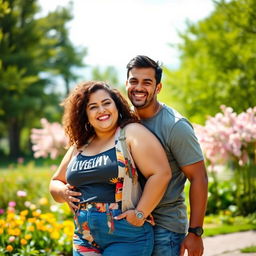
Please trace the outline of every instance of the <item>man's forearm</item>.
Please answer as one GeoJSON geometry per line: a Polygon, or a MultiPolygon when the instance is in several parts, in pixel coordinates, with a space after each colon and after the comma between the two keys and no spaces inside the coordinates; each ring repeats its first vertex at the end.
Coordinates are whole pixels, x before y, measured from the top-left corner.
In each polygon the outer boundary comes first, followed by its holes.
{"type": "Polygon", "coordinates": [[[208,187],[208,181],[206,176],[204,177],[200,177],[194,178],[191,182],[189,194],[190,204],[190,224],[189,222],[190,227],[195,227],[199,226],[202,227],[206,210],[207,205],[208,187]]]}

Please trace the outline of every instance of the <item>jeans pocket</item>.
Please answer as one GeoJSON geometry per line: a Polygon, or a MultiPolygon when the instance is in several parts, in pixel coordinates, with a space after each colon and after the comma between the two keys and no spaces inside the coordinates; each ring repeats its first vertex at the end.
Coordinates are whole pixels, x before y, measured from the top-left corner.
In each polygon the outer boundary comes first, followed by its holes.
{"type": "Polygon", "coordinates": [[[142,226],[138,226],[134,225],[128,221],[128,220],[124,218],[125,219],[121,219],[123,220],[125,224],[129,225],[130,227],[137,228],[143,228],[144,223],[142,226]]]}

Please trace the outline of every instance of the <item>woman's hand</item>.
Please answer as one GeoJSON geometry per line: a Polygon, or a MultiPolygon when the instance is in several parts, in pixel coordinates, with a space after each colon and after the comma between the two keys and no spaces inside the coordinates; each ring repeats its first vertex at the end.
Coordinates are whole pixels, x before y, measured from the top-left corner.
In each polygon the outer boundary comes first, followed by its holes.
{"type": "Polygon", "coordinates": [[[66,184],[62,192],[62,196],[64,200],[65,200],[73,213],[75,209],[78,209],[78,206],[74,203],[78,203],[81,201],[75,196],[81,196],[81,193],[73,190],[76,187],[69,185],[71,184],[66,184]]]}
{"type": "Polygon", "coordinates": [[[116,220],[120,220],[125,218],[129,223],[135,226],[142,226],[144,224],[145,220],[144,218],[142,219],[137,218],[135,212],[135,210],[128,210],[119,215],[113,218],[116,220]]]}

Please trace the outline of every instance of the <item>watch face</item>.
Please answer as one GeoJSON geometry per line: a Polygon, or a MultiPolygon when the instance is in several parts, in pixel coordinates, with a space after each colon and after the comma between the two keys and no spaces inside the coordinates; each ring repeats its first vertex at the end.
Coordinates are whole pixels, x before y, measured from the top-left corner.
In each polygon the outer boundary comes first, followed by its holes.
{"type": "Polygon", "coordinates": [[[201,227],[197,227],[199,228],[196,228],[196,233],[199,237],[200,236],[203,234],[203,229],[201,227]]]}
{"type": "Polygon", "coordinates": [[[136,211],[136,217],[139,219],[143,219],[144,218],[144,214],[143,213],[138,211],[137,213],[136,211]]]}
{"type": "Polygon", "coordinates": [[[195,235],[200,236],[203,234],[203,228],[201,227],[197,227],[193,228],[189,228],[189,230],[188,231],[195,234],[195,235]]]}

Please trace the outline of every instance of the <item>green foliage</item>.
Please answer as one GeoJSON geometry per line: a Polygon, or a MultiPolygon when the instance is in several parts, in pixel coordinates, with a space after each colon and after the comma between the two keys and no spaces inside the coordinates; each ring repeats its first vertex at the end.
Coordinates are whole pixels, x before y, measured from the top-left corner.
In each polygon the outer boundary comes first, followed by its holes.
{"type": "MultiPolygon", "coordinates": [[[[49,89],[53,86],[49,78],[50,74],[61,75],[66,83],[67,91],[69,87],[69,82],[73,80],[77,77],[72,69],[74,67],[79,67],[83,66],[82,59],[85,54],[85,49],[76,49],[71,43],[68,37],[68,31],[65,24],[72,19],[71,10],[70,6],[66,8],[60,8],[44,17],[38,15],[40,9],[36,0],[1,0],[0,5],[0,93],[1,97],[0,108],[0,117],[2,121],[0,128],[0,136],[9,138],[10,155],[17,157],[19,154],[20,143],[22,130],[25,128],[29,130],[33,127],[38,125],[40,117],[46,117],[51,120],[50,116],[60,119],[61,113],[58,103],[60,102],[60,96],[49,89]]],[[[27,136],[23,145],[28,145],[29,137],[27,136]]]]}
{"type": "Polygon", "coordinates": [[[169,71],[165,80],[165,84],[167,85],[172,96],[171,100],[175,102],[180,102],[182,106],[179,110],[186,113],[195,122],[203,122],[207,115],[213,115],[218,111],[221,104],[227,105],[232,107],[238,112],[243,111],[255,105],[256,85],[256,60],[255,56],[256,32],[256,4],[255,0],[233,0],[229,1],[222,0],[215,1],[216,5],[215,11],[207,18],[195,24],[188,23],[187,31],[181,34],[182,42],[179,46],[181,53],[181,65],[179,69],[175,71],[169,71]]]}
{"type": "Polygon", "coordinates": [[[118,87],[120,86],[120,81],[119,83],[117,71],[113,66],[109,66],[102,70],[97,66],[92,68],[92,80],[97,80],[106,82],[110,84],[111,86],[118,87]]]}
{"type": "Polygon", "coordinates": [[[87,52],[86,48],[74,46],[71,42],[69,38],[69,34],[64,22],[63,21],[71,20],[72,16],[69,9],[73,9],[71,3],[68,8],[64,8],[58,9],[53,13],[51,13],[46,17],[47,19],[46,23],[54,24],[53,27],[58,34],[54,34],[51,30],[52,36],[58,36],[58,42],[54,50],[54,55],[52,59],[48,62],[48,67],[53,74],[60,75],[63,79],[65,83],[66,95],[68,95],[70,90],[70,82],[75,81],[80,77],[76,73],[75,69],[80,68],[85,66],[83,63],[83,59],[87,52]],[[57,12],[58,16],[56,17],[57,12]]]}
{"type": "Polygon", "coordinates": [[[235,201],[238,208],[238,214],[245,215],[249,213],[255,213],[256,211],[255,197],[256,195],[256,176],[254,159],[252,159],[251,164],[246,164],[248,165],[241,166],[237,164],[234,171],[235,177],[235,181],[237,185],[237,188],[235,196],[235,201]]]}
{"type": "Polygon", "coordinates": [[[241,249],[241,252],[244,253],[254,253],[252,252],[256,253],[256,246],[251,246],[247,247],[243,249],[241,249]]]}
{"type": "Polygon", "coordinates": [[[219,180],[214,173],[211,173],[209,177],[208,194],[208,201],[206,215],[214,214],[218,214],[223,211],[228,210],[234,214],[236,213],[237,209],[236,201],[235,198],[237,189],[236,186],[235,182],[231,179],[227,180],[219,180]]]}
{"type": "Polygon", "coordinates": [[[207,216],[205,217],[204,226],[204,236],[213,236],[221,234],[225,234],[244,231],[251,230],[256,230],[256,218],[255,214],[245,217],[240,216],[234,217],[226,212],[226,214],[213,215],[207,216]]]}
{"type": "MultiPolygon", "coordinates": [[[[0,208],[7,209],[9,201],[15,201],[19,209],[23,209],[25,201],[28,201],[34,204],[38,204],[39,200],[44,197],[50,202],[51,198],[48,189],[49,183],[51,176],[51,172],[45,168],[36,168],[33,162],[31,162],[25,165],[19,164],[15,167],[14,165],[9,165],[8,169],[0,170],[1,175],[0,176],[0,208]],[[17,194],[18,191],[25,191],[28,195],[24,197],[19,197],[17,194]]],[[[45,210],[49,210],[49,205],[47,209],[43,208],[45,210]]]]}

